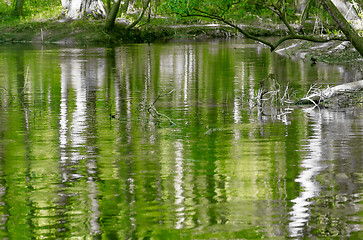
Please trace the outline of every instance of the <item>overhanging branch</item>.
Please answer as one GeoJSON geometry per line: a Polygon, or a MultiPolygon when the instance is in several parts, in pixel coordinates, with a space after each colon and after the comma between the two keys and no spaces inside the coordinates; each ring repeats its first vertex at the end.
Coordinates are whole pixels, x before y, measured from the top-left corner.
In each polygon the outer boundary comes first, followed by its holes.
{"type": "Polygon", "coordinates": [[[220,16],[209,13],[199,9],[193,9],[196,13],[191,14],[189,13],[182,17],[199,17],[206,18],[219,21],[224,23],[229,26],[235,29],[242,34],[247,38],[254,40],[269,46],[271,51],[273,51],[277,48],[284,42],[288,40],[293,40],[295,39],[300,40],[304,40],[314,42],[327,42],[335,40],[342,41],[346,41],[347,38],[339,36],[326,36],[328,37],[308,35],[295,34],[291,26],[287,22],[285,17],[284,20],[280,16],[280,18],[288,28],[290,34],[281,38],[275,42],[271,42],[259,37],[253,35],[244,29],[220,16]]]}

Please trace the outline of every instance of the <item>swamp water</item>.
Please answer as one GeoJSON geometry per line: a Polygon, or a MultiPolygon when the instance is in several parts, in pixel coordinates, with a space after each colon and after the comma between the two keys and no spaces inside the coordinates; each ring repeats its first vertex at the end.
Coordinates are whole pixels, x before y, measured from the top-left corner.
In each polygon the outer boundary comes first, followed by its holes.
{"type": "Polygon", "coordinates": [[[221,239],[292,239],[309,238],[362,239],[363,202],[362,198],[363,186],[363,109],[341,109],[295,108],[290,114],[274,116],[260,115],[250,104],[262,81],[273,74],[281,86],[291,86],[301,98],[313,84],[335,84],[352,80],[354,74],[343,68],[289,59],[270,52],[259,45],[239,40],[238,41],[180,42],[145,45],[127,45],[115,48],[64,48],[13,46],[1,45],[0,51],[0,237],[4,239],[221,239]]]}

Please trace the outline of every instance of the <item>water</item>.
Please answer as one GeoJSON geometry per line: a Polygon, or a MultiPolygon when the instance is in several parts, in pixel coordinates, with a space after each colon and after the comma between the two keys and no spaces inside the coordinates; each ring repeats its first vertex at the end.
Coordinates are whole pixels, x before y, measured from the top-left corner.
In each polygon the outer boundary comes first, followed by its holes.
{"type": "Polygon", "coordinates": [[[349,69],[288,59],[271,53],[266,49],[247,40],[163,43],[148,45],[127,45],[115,48],[63,48],[47,46],[0,46],[0,231],[1,238],[8,239],[238,239],[363,238],[362,164],[363,109],[338,109],[296,108],[290,114],[278,116],[261,115],[255,108],[251,109],[251,100],[260,86],[260,81],[274,75],[281,86],[290,86],[301,96],[315,83],[326,85],[347,82],[360,75],[349,69]]]}

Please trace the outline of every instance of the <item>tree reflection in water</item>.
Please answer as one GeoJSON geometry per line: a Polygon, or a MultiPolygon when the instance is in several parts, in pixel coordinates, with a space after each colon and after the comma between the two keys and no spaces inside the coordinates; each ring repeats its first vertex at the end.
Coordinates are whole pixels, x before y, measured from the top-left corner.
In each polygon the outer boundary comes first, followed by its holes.
{"type": "Polygon", "coordinates": [[[363,125],[360,111],[348,113],[317,109],[303,112],[297,108],[284,123],[250,110],[247,101],[253,97],[262,79],[273,72],[283,85],[293,79],[292,85],[308,90],[312,81],[339,81],[341,70],[326,66],[311,67],[308,63],[282,58],[253,43],[233,44],[215,41],[202,43],[176,43],[141,45],[126,45],[115,48],[69,48],[41,50],[0,51],[0,85],[8,90],[2,98],[0,109],[0,195],[0,237],[17,239],[38,238],[88,238],[121,239],[154,238],[177,239],[181,238],[224,239],[296,238],[338,236],[357,236],[360,230],[362,204],[358,201],[362,191],[362,147],[363,125]],[[160,93],[172,90],[176,91],[157,101],[157,108],[178,124],[174,127],[158,122],[146,112],[139,111],[137,107],[141,101],[153,102],[160,93]],[[4,98],[16,96],[12,103],[4,98]],[[30,74],[23,75],[27,68],[30,74]]]}
{"type": "Polygon", "coordinates": [[[359,203],[356,199],[359,195],[357,193],[360,183],[356,179],[356,173],[360,171],[362,158],[363,150],[356,147],[361,141],[363,129],[362,119],[357,117],[362,113],[362,109],[344,109],[340,110],[324,109],[315,109],[305,109],[309,128],[311,132],[310,136],[305,147],[307,154],[300,163],[302,170],[295,182],[299,182],[301,189],[300,195],[291,201],[293,204],[290,214],[290,218],[289,229],[291,237],[304,237],[308,233],[318,233],[318,236],[338,236],[349,235],[357,233],[357,227],[361,221],[354,216],[361,207],[359,203]],[[353,223],[347,225],[347,221],[353,223]],[[345,214],[339,215],[344,212],[345,214]]]}
{"type": "MultiPolygon", "coordinates": [[[[61,182],[64,187],[60,190],[62,198],[59,203],[67,206],[70,197],[80,194],[81,196],[78,200],[88,205],[90,209],[89,215],[90,235],[96,235],[101,232],[99,222],[100,213],[98,201],[97,164],[98,153],[95,139],[97,134],[95,125],[96,121],[96,94],[98,81],[102,81],[103,77],[105,63],[101,59],[93,58],[84,59],[88,52],[80,49],[66,49],[60,52],[60,67],[62,71],[61,78],[61,95],[59,125],[60,169],[62,178],[61,182]],[[81,179],[86,179],[87,191],[80,193],[79,190],[73,189],[72,185],[81,179]],[[85,168],[87,171],[79,171],[78,168],[85,168]],[[69,105],[74,103],[74,107],[69,105]]],[[[100,51],[99,54],[104,54],[100,51]]]]}
{"type": "Polygon", "coordinates": [[[291,237],[298,237],[303,236],[303,230],[311,216],[309,205],[311,204],[310,200],[320,195],[320,185],[315,178],[324,168],[322,165],[322,134],[322,119],[321,115],[313,110],[307,110],[307,117],[311,120],[312,136],[307,141],[305,148],[308,154],[302,161],[301,164],[302,171],[295,181],[300,183],[302,189],[298,198],[291,201],[295,204],[292,207],[289,227],[291,237]]]}

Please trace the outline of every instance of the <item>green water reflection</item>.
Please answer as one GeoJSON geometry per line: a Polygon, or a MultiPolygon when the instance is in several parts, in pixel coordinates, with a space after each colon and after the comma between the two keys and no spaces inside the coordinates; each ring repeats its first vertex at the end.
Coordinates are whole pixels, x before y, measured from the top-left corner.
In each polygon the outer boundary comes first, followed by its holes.
{"type": "Polygon", "coordinates": [[[347,69],[322,65],[312,66],[307,62],[283,58],[254,43],[240,41],[169,43],[149,45],[127,45],[116,48],[64,48],[13,46],[0,46],[0,186],[0,237],[12,239],[194,239],[329,238],[362,238],[362,155],[363,122],[361,109],[338,111],[323,109],[297,109],[285,117],[275,118],[260,115],[249,107],[249,101],[259,86],[259,82],[270,74],[274,74],[282,86],[288,84],[301,93],[307,91],[312,83],[332,84],[346,81],[347,69]],[[174,90],[154,103],[159,112],[168,116],[177,125],[171,126],[166,118],[158,119],[147,111],[147,106],[155,101],[160,94],[174,90]]]}

